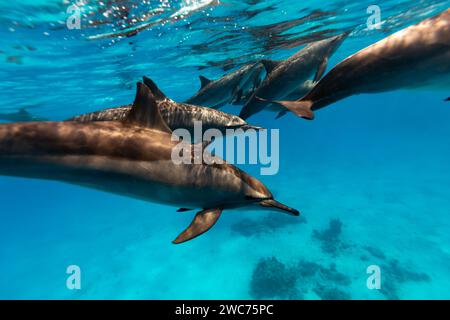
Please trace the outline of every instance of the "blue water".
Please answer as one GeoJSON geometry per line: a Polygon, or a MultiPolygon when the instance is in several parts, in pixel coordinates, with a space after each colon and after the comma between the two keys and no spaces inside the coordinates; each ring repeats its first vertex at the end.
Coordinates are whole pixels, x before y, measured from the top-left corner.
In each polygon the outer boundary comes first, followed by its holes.
{"type": "MultiPolygon", "coordinates": [[[[274,281],[257,272],[262,260],[273,257],[284,266],[284,272],[296,279],[279,285],[283,292],[294,290],[298,299],[344,298],[359,299],[450,299],[450,148],[449,103],[442,100],[450,96],[449,92],[403,91],[351,97],[318,112],[315,121],[307,122],[290,115],[276,121],[271,112],[263,112],[250,119],[250,123],[268,128],[281,128],[280,171],[276,176],[259,176],[259,166],[240,166],[262,180],[282,202],[301,210],[306,222],[297,218],[257,212],[227,211],[210,232],[184,245],[175,246],[170,243],[191,221],[193,213],[175,213],[177,208],[148,203],[56,182],[0,177],[0,299],[219,299],[288,298],[282,295],[255,289],[255,281],[274,281]],[[68,290],[66,269],[70,264],[81,267],[82,290],[68,290]],[[382,290],[369,290],[366,285],[369,265],[379,265],[382,271],[382,290]],[[339,220],[343,229],[328,240],[318,236],[334,218],[339,220]],[[313,276],[301,271],[298,266],[306,261],[317,264],[313,276]]],[[[14,112],[23,107],[39,119],[62,120],[74,115],[131,102],[134,96],[135,84],[144,75],[152,77],[170,98],[183,101],[199,89],[198,75],[216,78],[246,62],[263,58],[283,59],[298,51],[304,43],[352,29],[353,33],[331,59],[329,68],[354,52],[396,31],[439,13],[450,6],[450,1],[384,1],[380,3],[383,24],[381,30],[366,30],[367,8],[373,1],[300,1],[294,0],[258,1],[223,0],[218,6],[205,1],[121,1],[131,6],[130,15],[141,17],[158,8],[165,10],[143,22],[124,21],[112,0],[99,5],[92,1],[84,6],[80,30],[68,30],[65,24],[67,3],[55,0],[2,1],[0,19],[0,114],[14,112]],[[154,23],[134,36],[96,39],[98,35],[120,32],[125,27],[132,29],[150,21],[154,23]],[[308,16],[305,20],[286,26],[285,22],[308,16]],[[198,2],[207,3],[196,11],[198,2]]],[[[237,114],[239,107],[228,106],[223,110],[237,114]]]]}

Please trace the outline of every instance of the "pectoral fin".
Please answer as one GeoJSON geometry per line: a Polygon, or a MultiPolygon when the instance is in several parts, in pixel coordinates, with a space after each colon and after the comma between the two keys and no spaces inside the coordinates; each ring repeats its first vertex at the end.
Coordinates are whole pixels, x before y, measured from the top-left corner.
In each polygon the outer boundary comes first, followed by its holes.
{"type": "Polygon", "coordinates": [[[328,58],[324,58],[324,59],[321,64],[320,64],[318,68],[315,76],[314,81],[315,82],[319,81],[323,76],[324,75],[327,68],[328,62],[328,58]]]}
{"type": "Polygon", "coordinates": [[[243,89],[240,89],[236,91],[233,96],[234,96],[234,98],[232,102],[232,104],[239,103],[241,101],[243,94],[243,89]]]}
{"type": "Polygon", "coordinates": [[[224,102],[222,103],[220,103],[211,107],[213,109],[219,109],[226,105],[228,103],[224,102]]]}
{"type": "Polygon", "coordinates": [[[213,227],[219,218],[222,212],[222,209],[207,209],[198,213],[188,228],[179,235],[173,242],[173,244],[180,244],[186,242],[195,238],[201,235],[206,232],[213,227]]]}
{"type": "Polygon", "coordinates": [[[279,112],[275,119],[277,120],[283,117],[287,114],[288,111],[287,110],[283,110],[279,112]]]}

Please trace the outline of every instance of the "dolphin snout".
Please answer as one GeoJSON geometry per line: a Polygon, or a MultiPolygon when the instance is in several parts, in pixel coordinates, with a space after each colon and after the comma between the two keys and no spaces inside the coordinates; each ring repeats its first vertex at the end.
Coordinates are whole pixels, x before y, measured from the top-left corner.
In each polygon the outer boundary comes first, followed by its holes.
{"type": "Polygon", "coordinates": [[[344,32],[343,33],[332,38],[333,43],[337,46],[340,46],[344,40],[346,40],[347,37],[349,37],[353,30],[349,30],[344,32]]]}
{"type": "Polygon", "coordinates": [[[289,207],[277,201],[272,199],[267,199],[269,200],[263,200],[258,204],[260,205],[267,208],[271,208],[276,209],[282,212],[295,216],[299,216],[300,214],[301,213],[297,210],[289,207]]]}

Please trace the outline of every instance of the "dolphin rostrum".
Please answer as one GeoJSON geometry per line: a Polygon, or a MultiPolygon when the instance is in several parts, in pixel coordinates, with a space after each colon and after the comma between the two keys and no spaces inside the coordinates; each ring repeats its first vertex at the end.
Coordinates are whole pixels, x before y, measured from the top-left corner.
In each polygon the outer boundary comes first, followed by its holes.
{"type": "Polygon", "coordinates": [[[171,131],[162,118],[156,99],[147,86],[139,83],[134,105],[125,120],[121,121],[79,123],[70,121],[62,122],[35,122],[6,124],[0,125],[0,175],[52,180],[73,184],[147,201],[178,206],[185,208],[200,208],[191,225],[174,240],[175,245],[190,240],[209,230],[217,221],[223,210],[252,206],[256,208],[275,209],[296,216],[300,215],[298,211],[275,201],[271,193],[261,182],[235,167],[213,156],[211,162],[189,163],[176,164],[173,160],[173,150],[178,144],[172,140],[171,131]]]}
{"type": "Polygon", "coordinates": [[[241,100],[241,97],[245,96],[257,88],[260,83],[264,67],[260,62],[246,65],[235,71],[226,75],[218,80],[212,81],[200,75],[201,88],[195,95],[186,101],[186,103],[191,104],[206,106],[217,109],[228,103],[236,102],[241,100]]]}
{"type": "Polygon", "coordinates": [[[282,61],[264,60],[262,62],[266,69],[267,75],[263,82],[244,106],[240,114],[241,118],[246,119],[255,114],[261,111],[271,103],[258,98],[269,100],[277,100],[284,99],[305,83],[315,72],[314,81],[318,80],[322,77],[326,70],[329,58],[339,47],[349,33],[344,34],[315,42],[308,45],[294,55],[287,59],[282,61]]]}
{"type": "Polygon", "coordinates": [[[345,59],[328,72],[308,94],[297,101],[280,101],[276,102],[300,117],[307,119],[314,119],[313,111],[320,109],[340,100],[353,95],[368,93],[377,93],[402,89],[450,89],[450,8],[440,14],[397,32],[345,59]]]}
{"type": "MultiPolygon", "coordinates": [[[[213,129],[217,129],[225,134],[227,129],[243,129],[241,130],[254,129],[259,130],[260,128],[249,125],[247,122],[237,116],[233,115],[210,108],[197,106],[183,103],[178,103],[167,97],[150,78],[144,77],[144,84],[149,88],[153,95],[159,108],[162,117],[172,131],[182,128],[188,130],[194,137],[194,126],[196,121],[201,122],[203,130],[213,129]]],[[[128,105],[120,107],[108,109],[82,115],[69,119],[69,121],[85,122],[96,121],[113,121],[126,119],[133,105],[128,105]]]]}

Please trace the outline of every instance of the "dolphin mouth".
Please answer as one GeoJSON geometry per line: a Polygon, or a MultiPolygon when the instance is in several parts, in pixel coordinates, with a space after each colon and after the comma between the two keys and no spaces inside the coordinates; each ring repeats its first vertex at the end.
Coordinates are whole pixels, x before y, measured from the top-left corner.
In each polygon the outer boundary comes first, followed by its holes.
{"type": "Polygon", "coordinates": [[[301,213],[297,210],[289,207],[273,199],[266,199],[268,200],[263,200],[259,202],[259,205],[267,208],[271,208],[276,209],[284,213],[286,213],[293,216],[299,216],[300,214],[301,213]]]}

